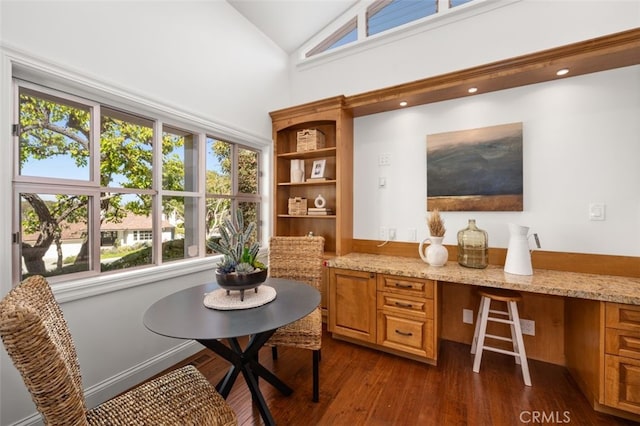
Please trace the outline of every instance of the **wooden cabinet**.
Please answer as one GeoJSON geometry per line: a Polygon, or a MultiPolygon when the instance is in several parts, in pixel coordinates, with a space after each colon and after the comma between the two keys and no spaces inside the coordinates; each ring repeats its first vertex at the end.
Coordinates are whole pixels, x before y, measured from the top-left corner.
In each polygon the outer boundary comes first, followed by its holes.
{"type": "Polygon", "coordinates": [[[376,274],[374,273],[331,268],[329,286],[329,321],[328,330],[334,334],[364,342],[376,343],[376,274]]]}
{"type": "Polygon", "coordinates": [[[604,403],[609,406],[637,414],[640,414],[640,306],[611,303],[606,303],[605,312],[604,397],[604,403]]]}
{"type": "MultiPolygon", "coordinates": [[[[274,148],[273,209],[273,236],[299,236],[311,233],[325,237],[325,257],[329,258],[349,253],[352,247],[353,231],[353,116],[344,107],[344,96],[340,96],[272,112],[271,112],[274,148]],[[307,207],[314,207],[314,199],[321,194],[332,214],[319,216],[303,215],[290,215],[288,209],[289,199],[298,197],[306,199],[307,207]],[[298,152],[297,147],[298,131],[313,129],[321,132],[324,136],[324,147],[298,152]],[[304,162],[305,175],[302,182],[291,182],[291,160],[300,160],[304,162]],[[325,160],[325,180],[309,181],[314,160],[325,160]]],[[[327,311],[327,297],[323,297],[321,305],[325,319],[327,311]]],[[[321,284],[321,290],[324,296],[329,283],[326,279],[321,284]]]]}
{"type": "Polygon", "coordinates": [[[330,268],[329,302],[329,330],[334,336],[420,361],[435,364],[438,352],[437,301],[436,283],[433,281],[360,271],[330,268]]]}
{"type": "Polygon", "coordinates": [[[269,113],[272,119],[274,149],[273,226],[273,234],[279,236],[298,236],[311,233],[325,237],[325,252],[327,256],[342,255],[351,252],[353,228],[352,212],[353,208],[353,119],[350,112],[344,108],[344,96],[340,96],[269,113]],[[314,207],[314,201],[319,194],[326,200],[326,208],[331,209],[332,214],[319,216],[305,215],[290,215],[288,209],[289,199],[299,197],[305,199],[308,207],[314,207]],[[297,151],[297,141],[298,131],[312,129],[322,132],[324,136],[324,147],[302,151],[297,151]],[[305,175],[303,182],[291,182],[291,160],[300,160],[304,162],[305,175]],[[314,160],[325,160],[325,180],[309,181],[314,160]]]}
{"type": "Polygon", "coordinates": [[[640,422],[640,306],[571,298],[567,298],[565,304],[565,346],[567,367],[580,388],[596,410],[640,422]]]}
{"type": "Polygon", "coordinates": [[[379,274],[377,278],[377,315],[378,319],[377,342],[381,346],[422,358],[430,359],[435,363],[438,345],[436,329],[437,319],[435,315],[435,302],[434,298],[436,285],[433,281],[379,274]]]}

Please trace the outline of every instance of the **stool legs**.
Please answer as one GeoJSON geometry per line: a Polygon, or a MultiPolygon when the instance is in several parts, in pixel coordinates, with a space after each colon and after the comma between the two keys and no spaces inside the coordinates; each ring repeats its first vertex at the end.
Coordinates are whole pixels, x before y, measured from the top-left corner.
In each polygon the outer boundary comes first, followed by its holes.
{"type": "Polygon", "coordinates": [[[509,302],[510,310],[513,318],[512,323],[515,330],[515,337],[512,333],[512,338],[514,338],[514,351],[516,354],[516,362],[520,361],[524,382],[526,386],[531,386],[531,381],[523,338],[517,306],[515,301],[509,302]]]}
{"type": "Polygon", "coordinates": [[[489,350],[514,356],[516,363],[521,365],[522,372],[525,385],[531,386],[530,376],[522,334],[516,301],[512,300],[506,302],[507,306],[507,312],[490,310],[491,300],[489,297],[482,296],[481,299],[471,350],[471,354],[475,354],[473,366],[473,371],[479,373],[483,350],[489,350]],[[488,321],[499,322],[509,324],[511,333],[511,339],[486,333],[487,325],[488,321]],[[486,337],[506,341],[511,341],[513,346],[513,351],[509,351],[484,345],[486,337]],[[508,319],[493,317],[488,316],[491,313],[507,315],[508,319]]]}

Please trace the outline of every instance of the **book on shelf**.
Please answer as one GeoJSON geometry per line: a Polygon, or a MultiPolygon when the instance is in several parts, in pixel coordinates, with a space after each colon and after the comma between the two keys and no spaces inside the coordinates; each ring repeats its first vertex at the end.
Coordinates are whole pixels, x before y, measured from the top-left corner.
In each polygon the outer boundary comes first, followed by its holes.
{"type": "Polygon", "coordinates": [[[332,210],[327,208],[308,208],[307,210],[307,214],[310,215],[329,215],[333,214],[332,210]]]}

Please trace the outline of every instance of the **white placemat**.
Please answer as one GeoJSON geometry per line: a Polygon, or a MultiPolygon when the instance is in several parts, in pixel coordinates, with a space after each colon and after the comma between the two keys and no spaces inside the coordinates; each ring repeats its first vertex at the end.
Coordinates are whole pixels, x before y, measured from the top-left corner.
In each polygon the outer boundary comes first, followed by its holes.
{"type": "Polygon", "coordinates": [[[218,289],[206,294],[204,298],[204,305],[209,308],[221,310],[229,310],[246,309],[260,306],[270,302],[276,298],[276,290],[272,287],[265,285],[260,285],[257,289],[257,294],[254,289],[244,290],[244,301],[240,300],[240,290],[232,290],[228,296],[226,289],[218,289]]]}

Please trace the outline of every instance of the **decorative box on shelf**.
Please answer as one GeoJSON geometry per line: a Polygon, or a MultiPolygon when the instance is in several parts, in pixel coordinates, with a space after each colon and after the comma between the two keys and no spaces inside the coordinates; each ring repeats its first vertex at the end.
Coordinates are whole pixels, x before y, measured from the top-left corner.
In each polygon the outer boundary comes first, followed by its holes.
{"type": "Polygon", "coordinates": [[[307,215],[307,199],[300,197],[288,198],[288,215],[307,215]]]}
{"type": "Polygon", "coordinates": [[[320,149],[325,147],[325,136],[323,132],[319,130],[315,129],[305,129],[297,132],[297,143],[296,148],[297,152],[307,151],[312,150],[320,149]]]}

